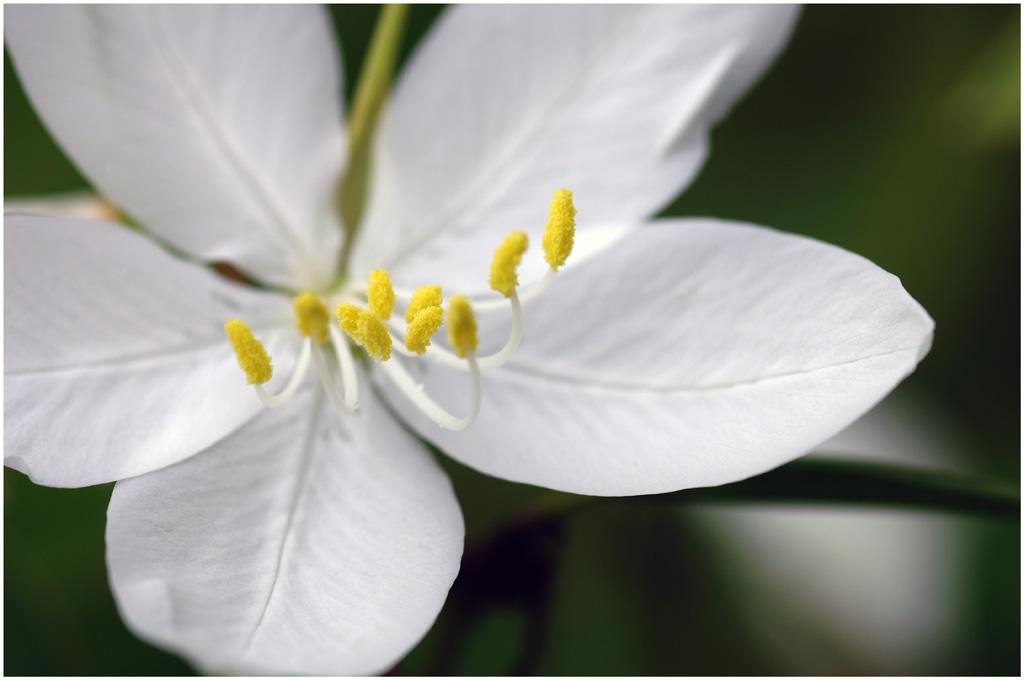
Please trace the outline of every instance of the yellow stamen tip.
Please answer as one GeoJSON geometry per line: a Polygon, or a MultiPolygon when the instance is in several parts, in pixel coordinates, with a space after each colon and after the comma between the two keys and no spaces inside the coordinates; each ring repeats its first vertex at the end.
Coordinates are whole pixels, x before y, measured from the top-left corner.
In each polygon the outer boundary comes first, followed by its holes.
{"type": "Polygon", "coordinates": [[[380,361],[386,361],[390,359],[392,347],[392,338],[386,326],[380,318],[372,312],[366,310],[361,319],[361,330],[363,337],[363,344],[370,355],[380,361]]]}
{"type": "Polygon", "coordinates": [[[392,343],[391,336],[386,326],[379,316],[369,309],[363,309],[351,304],[343,304],[338,306],[336,313],[340,327],[354,340],[363,346],[371,356],[380,361],[387,361],[391,357],[392,343]]]}
{"type": "Polygon", "coordinates": [[[545,259],[554,271],[561,267],[572,252],[574,241],[576,209],[573,204],[572,193],[566,189],[561,189],[554,192],[554,200],[550,203],[548,218],[542,240],[545,259]]]}
{"type": "Polygon", "coordinates": [[[308,291],[300,294],[293,299],[292,303],[296,318],[296,327],[303,336],[310,337],[318,344],[323,344],[328,336],[329,314],[326,307],[319,297],[308,291]]]}
{"type": "Polygon", "coordinates": [[[432,306],[420,310],[407,328],[405,339],[405,345],[408,350],[422,355],[430,344],[430,340],[439,328],[443,322],[443,309],[439,306],[432,306]]]}
{"type": "Polygon", "coordinates": [[[477,332],[477,326],[471,304],[465,297],[460,295],[452,297],[449,301],[448,314],[448,325],[449,341],[459,358],[465,358],[468,353],[475,351],[479,343],[477,332]]]}
{"type": "Polygon", "coordinates": [[[262,384],[268,382],[272,376],[272,367],[270,358],[261,342],[255,338],[249,327],[238,319],[234,319],[225,324],[224,328],[230,343],[235,353],[240,367],[246,375],[248,385],[262,384]]]}
{"type": "Polygon", "coordinates": [[[421,286],[415,291],[407,308],[405,314],[405,319],[407,323],[412,323],[419,311],[431,307],[440,307],[442,303],[442,290],[441,286],[435,285],[421,286]]]}
{"type": "Polygon", "coordinates": [[[359,339],[355,337],[358,333],[361,309],[355,305],[351,304],[340,304],[336,310],[336,315],[341,329],[357,340],[359,339]]]}
{"type": "Polygon", "coordinates": [[[382,320],[388,320],[393,312],[396,296],[392,286],[388,272],[383,269],[377,269],[370,274],[367,289],[368,305],[370,310],[382,320]]]}
{"type": "Polygon", "coordinates": [[[528,236],[523,232],[517,231],[508,235],[495,251],[491,264],[489,284],[492,289],[508,298],[519,284],[516,270],[520,263],[523,254],[528,246],[528,236]]]}

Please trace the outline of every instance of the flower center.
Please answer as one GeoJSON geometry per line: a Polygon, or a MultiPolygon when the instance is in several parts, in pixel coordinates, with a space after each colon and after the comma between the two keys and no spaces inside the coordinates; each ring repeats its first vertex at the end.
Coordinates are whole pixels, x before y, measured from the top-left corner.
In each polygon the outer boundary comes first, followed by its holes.
{"type": "Polygon", "coordinates": [[[350,341],[362,346],[416,407],[445,429],[463,430],[471,426],[478,416],[481,401],[480,372],[503,366],[516,353],[522,337],[522,301],[539,295],[553,282],[556,272],[565,262],[573,249],[576,213],[570,191],[563,189],[555,191],[541,243],[549,269],[543,278],[520,296],[517,269],[529,244],[525,232],[512,232],[495,250],[490,269],[489,286],[505,299],[474,303],[460,294],[447,299],[448,340],[452,350],[430,343],[445,321],[445,302],[440,285],[424,285],[411,293],[395,290],[388,273],[381,268],[370,274],[365,293],[365,308],[356,301],[342,301],[335,309],[336,323],[331,323],[326,303],[314,293],[304,291],[293,299],[296,328],[304,338],[291,379],[278,395],[267,393],[262,386],[272,378],[271,360],[262,344],[238,318],[225,324],[226,333],[247,380],[267,407],[276,407],[291,399],[312,362],[324,389],[337,411],[350,414],[358,408],[358,386],[350,341]],[[407,358],[427,360],[470,373],[471,387],[467,415],[456,417],[437,404],[410,375],[400,360],[391,359],[393,351],[407,358]],[[492,355],[477,357],[479,341],[474,309],[492,309],[506,306],[512,313],[512,329],[504,347],[492,355]],[[340,392],[323,352],[328,339],[335,355],[342,384],[340,392]],[[392,318],[397,300],[405,305],[404,321],[392,318]]]}

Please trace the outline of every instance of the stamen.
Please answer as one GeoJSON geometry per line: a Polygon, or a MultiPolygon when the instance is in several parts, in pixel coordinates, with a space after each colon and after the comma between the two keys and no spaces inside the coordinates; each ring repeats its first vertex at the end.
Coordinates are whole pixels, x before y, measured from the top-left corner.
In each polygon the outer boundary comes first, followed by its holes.
{"type": "Polygon", "coordinates": [[[359,333],[359,324],[361,316],[360,312],[363,311],[359,307],[353,304],[340,304],[336,310],[336,316],[339,322],[340,328],[348,333],[358,342],[360,342],[358,337],[354,337],[359,333]]]}
{"type": "Polygon", "coordinates": [[[430,339],[443,323],[443,309],[439,306],[430,306],[417,312],[416,316],[406,329],[404,344],[409,351],[422,355],[431,344],[430,339]]]}
{"type": "Polygon", "coordinates": [[[350,400],[351,395],[346,391],[345,399],[341,396],[335,387],[331,378],[330,373],[321,349],[318,345],[312,348],[313,362],[317,372],[321,385],[335,409],[343,414],[351,413],[355,410],[356,406],[354,399],[350,400]]]}
{"type": "Polygon", "coordinates": [[[371,356],[379,361],[384,362],[391,358],[392,338],[386,326],[377,314],[369,310],[360,308],[351,304],[342,304],[337,307],[336,313],[340,327],[354,340],[363,346],[371,356]]]}
{"type": "Polygon", "coordinates": [[[370,274],[367,289],[368,306],[371,311],[378,316],[380,320],[385,321],[390,318],[394,308],[396,296],[391,283],[389,274],[383,269],[377,269],[370,274]]]}
{"type": "Polygon", "coordinates": [[[545,260],[550,267],[542,279],[520,294],[517,269],[528,246],[528,235],[520,231],[509,234],[495,250],[490,269],[489,286],[506,299],[479,302],[477,310],[509,305],[512,313],[512,328],[505,346],[493,355],[477,358],[479,340],[474,305],[461,294],[448,299],[447,315],[450,348],[436,347],[427,353],[434,335],[445,321],[441,286],[431,285],[420,287],[413,294],[403,289],[400,294],[406,304],[405,321],[392,320],[397,296],[388,272],[382,268],[370,273],[366,290],[368,309],[347,302],[336,307],[337,326],[331,324],[326,306],[318,296],[307,291],[293,298],[297,329],[305,338],[293,374],[284,390],[278,395],[268,394],[262,387],[273,375],[270,357],[247,325],[236,318],[225,325],[225,331],[242,369],[263,403],[272,408],[289,400],[296,392],[312,360],[322,386],[334,407],[341,413],[352,413],[358,406],[358,383],[349,340],[361,344],[417,408],[443,428],[462,431],[476,422],[481,404],[481,371],[498,367],[512,359],[522,339],[522,303],[546,290],[573,250],[576,213],[571,192],[566,189],[555,190],[542,240],[545,260]],[[392,349],[410,358],[425,354],[440,364],[470,373],[472,387],[467,415],[457,419],[431,399],[406,370],[402,360],[390,361],[392,349]],[[329,337],[340,369],[343,389],[338,391],[322,347],[329,337]],[[404,347],[393,338],[391,332],[405,333],[404,347]]]}
{"type": "Polygon", "coordinates": [[[489,282],[490,287],[507,298],[511,296],[519,284],[516,270],[520,263],[522,256],[528,245],[528,237],[524,232],[518,231],[508,235],[495,251],[491,264],[489,282]]]}
{"type": "Polygon", "coordinates": [[[382,368],[413,404],[442,428],[454,431],[462,431],[471,426],[478,417],[481,401],[480,373],[475,356],[470,352],[467,358],[472,381],[470,403],[467,415],[463,418],[454,417],[431,399],[407,372],[398,360],[380,365],[382,368]]]}
{"type": "Polygon", "coordinates": [[[267,407],[274,408],[283,404],[290,400],[297,390],[308,368],[310,361],[312,342],[308,337],[303,341],[300,355],[287,386],[277,395],[270,394],[260,385],[254,385],[255,393],[267,407]]]}
{"type": "MultiPolygon", "coordinates": [[[[522,320],[522,309],[518,293],[514,291],[508,301],[502,299],[502,303],[511,303],[512,319],[512,328],[508,339],[504,347],[493,354],[475,358],[480,371],[492,370],[505,364],[513,357],[521,342],[523,325],[522,320]]],[[[466,372],[470,371],[467,361],[442,346],[434,346],[426,356],[440,365],[466,372]]],[[[408,345],[408,335],[409,331],[407,326],[406,330],[408,351],[399,345],[395,345],[394,349],[404,356],[413,357],[423,353],[411,351],[413,348],[408,345]]],[[[402,332],[399,324],[393,321],[391,325],[398,333],[402,332]]],[[[473,309],[478,308],[474,303],[473,309]]]]}
{"type": "Polygon", "coordinates": [[[224,328],[230,343],[235,353],[240,367],[246,375],[248,385],[261,385],[269,381],[272,376],[272,367],[270,358],[261,342],[255,338],[248,326],[237,318],[225,323],[224,328]]]}
{"type": "Polygon", "coordinates": [[[554,192],[554,200],[550,203],[548,218],[542,240],[542,245],[545,255],[545,259],[553,271],[557,271],[565,262],[573,248],[575,228],[575,216],[577,212],[573,205],[572,193],[564,188],[554,192]]]}
{"type": "Polygon", "coordinates": [[[411,297],[410,301],[405,313],[405,317],[406,323],[412,323],[419,311],[429,307],[440,307],[442,303],[442,290],[441,286],[436,285],[420,286],[411,297]]]}
{"type": "MultiPolygon", "coordinates": [[[[545,274],[542,278],[525,290],[518,294],[520,302],[525,303],[536,298],[548,288],[554,281],[556,277],[556,272],[549,267],[545,274]]],[[[509,303],[509,299],[500,299],[479,300],[470,300],[475,311],[490,311],[506,307],[509,303]]]]}
{"type": "Polygon", "coordinates": [[[477,335],[477,327],[472,308],[468,300],[464,296],[458,295],[449,299],[448,318],[448,324],[449,342],[459,357],[464,358],[475,351],[479,343],[479,339],[477,335]]]}
{"type": "MultiPolygon", "coordinates": [[[[342,414],[350,414],[358,408],[358,387],[353,360],[347,343],[341,334],[334,326],[329,326],[329,332],[341,373],[344,393],[344,397],[336,388],[321,347],[316,345],[312,346],[311,352],[315,368],[321,385],[335,409],[342,414]]],[[[307,340],[307,346],[311,344],[307,340]]]]}
{"type": "Polygon", "coordinates": [[[332,342],[341,373],[346,404],[354,411],[358,406],[358,384],[353,357],[349,347],[348,341],[341,333],[338,328],[332,325],[329,329],[332,342]]]}
{"type": "Polygon", "coordinates": [[[296,318],[296,327],[304,337],[312,337],[317,345],[323,344],[328,337],[329,315],[326,307],[319,297],[313,293],[306,291],[295,297],[292,302],[296,318]]]}

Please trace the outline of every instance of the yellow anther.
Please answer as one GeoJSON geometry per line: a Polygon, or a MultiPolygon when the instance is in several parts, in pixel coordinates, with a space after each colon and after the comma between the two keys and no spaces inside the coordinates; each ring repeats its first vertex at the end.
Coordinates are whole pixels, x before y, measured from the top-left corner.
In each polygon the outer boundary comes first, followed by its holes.
{"type": "Polygon", "coordinates": [[[393,311],[396,297],[388,273],[383,269],[377,269],[370,274],[367,289],[368,305],[370,310],[382,320],[386,321],[390,318],[393,311]]]}
{"type": "Polygon", "coordinates": [[[563,265],[571,253],[573,248],[575,228],[575,216],[577,212],[573,204],[572,193],[566,189],[561,189],[554,192],[554,200],[550,203],[548,218],[542,240],[542,245],[545,255],[545,259],[555,272],[563,265]]]}
{"type": "Polygon", "coordinates": [[[361,324],[360,328],[363,338],[363,345],[372,356],[380,361],[386,361],[391,358],[392,338],[386,326],[380,318],[372,312],[366,310],[361,316],[361,324]]]}
{"type": "Polygon", "coordinates": [[[347,334],[364,347],[371,356],[381,361],[386,361],[391,357],[392,341],[391,336],[386,326],[377,314],[367,309],[363,309],[351,304],[343,304],[338,306],[336,313],[340,326],[347,334]]]}
{"type": "Polygon", "coordinates": [[[469,352],[475,351],[479,343],[477,332],[477,326],[472,308],[468,300],[460,294],[449,299],[448,316],[448,325],[449,341],[459,358],[465,358],[469,352]]]}
{"type": "Polygon", "coordinates": [[[523,254],[528,246],[528,236],[523,232],[517,231],[508,235],[495,251],[491,264],[489,284],[492,289],[508,298],[519,284],[516,270],[520,263],[523,254]]]}
{"type": "Polygon", "coordinates": [[[296,318],[296,327],[303,336],[311,337],[318,345],[324,343],[328,336],[329,313],[326,307],[319,297],[308,291],[300,294],[293,299],[292,303],[296,318]]]}
{"type": "Polygon", "coordinates": [[[435,306],[440,307],[442,302],[442,290],[441,286],[435,285],[421,286],[415,291],[407,308],[405,314],[405,319],[407,323],[412,323],[418,312],[426,308],[435,306]]]}
{"type": "Polygon", "coordinates": [[[340,304],[336,310],[336,315],[340,326],[344,331],[358,340],[355,336],[358,334],[359,322],[362,310],[357,306],[352,304],[340,304]]]}
{"type": "Polygon", "coordinates": [[[235,353],[240,367],[245,373],[247,377],[247,384],[252,385],[267,383],[272,378],[272,367],[270,358],[261,342],[255,338],[249,327],[237,318],[226,323],[224,328],[230,343],[235,353]]]}
{"type": "Polygon", "coordinates": [[[420,310],[408,325],[405,340],[405,345],[408,350],[422,355],[430,344],[430,340],[439,328],[443,322],[443,309],[439,306],[432,306],[420,310]]]}

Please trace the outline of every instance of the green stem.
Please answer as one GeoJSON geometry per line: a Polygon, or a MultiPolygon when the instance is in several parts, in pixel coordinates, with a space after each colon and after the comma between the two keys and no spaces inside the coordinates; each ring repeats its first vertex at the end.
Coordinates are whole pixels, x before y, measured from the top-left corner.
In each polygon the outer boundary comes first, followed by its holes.
{"type": "Polygon", "coordinates": [[[339,192],[339,205],[345,229],[345,242],[340,258],[339,267],[342,271],[364,211],[369,176],[371,144],[377,121],[389,91],[408,11],[408,5],[384,5],[382,9],[361,70],[349,116],[348,140],[349,144],[349,164],[339,192]]]}
{"type": "Polygon", "coordinates": [[[1005,482],[890,464],[813,458],[802,459],[755,477],[729,485],[626,498],[598,498],[564,495],[548,497],[528,515],[573,514],[578,511],[624,500],[637,503],[707,504],[822,504],[893,508],[981,514],[999,518],[1020,520],[1020,488],[1005,482]]]}

